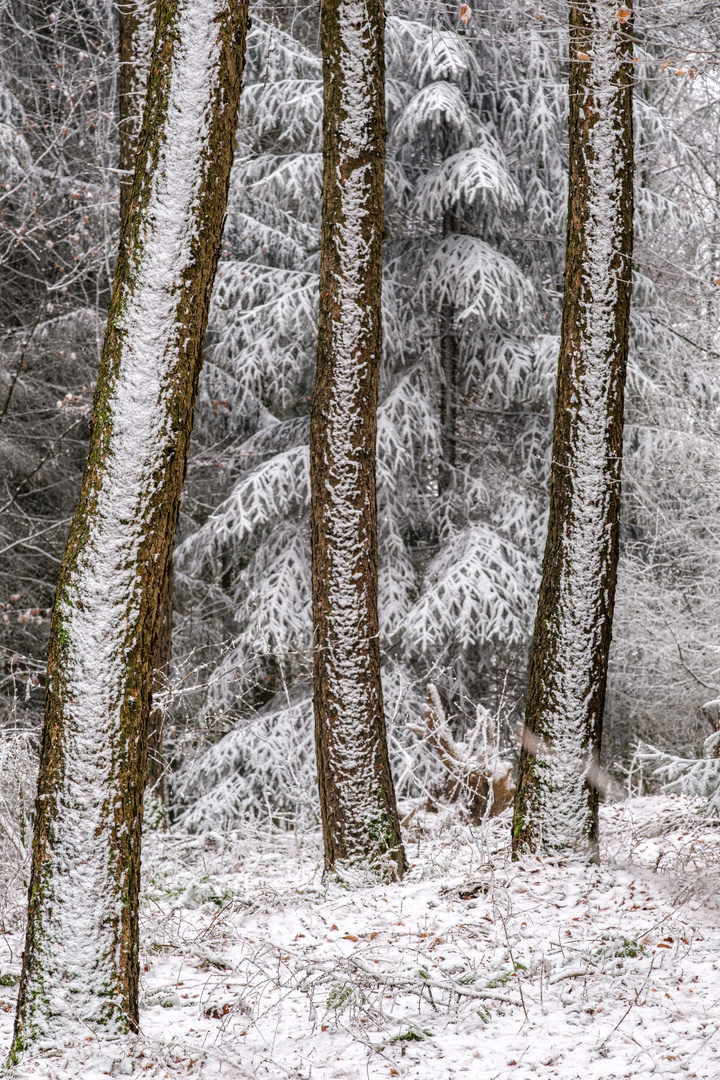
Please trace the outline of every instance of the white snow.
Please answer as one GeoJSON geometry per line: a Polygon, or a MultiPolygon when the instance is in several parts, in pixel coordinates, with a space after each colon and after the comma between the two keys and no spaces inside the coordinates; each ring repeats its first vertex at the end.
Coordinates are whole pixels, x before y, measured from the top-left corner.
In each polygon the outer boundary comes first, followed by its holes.
{"type": "MultiPolygon", "coordinates": [[[[694,813],[696,802],[680,797],[653,797],[603,807],[602,865],[591,868],[569,859],[531,858],[510,862],[508,817],[497,819],[483,836],[458,825],[455,817],[416,813],[406,837],[412,869],[405,882],[352,891],[322,884],[320,836],[237,833],[196,838],[176,832],[147,836],[142,962],[142,1038],[97,1043],[90,1028],[70,1047],[30,1059],[16,1074],[55,1080],[94,1080],[131,1071],[150,1077],[224,1077],[311,1080],[382,1080],[396,1075],[411,1080],[452,1080],[465,1074],[503,1080],[601,1080],[655,1076],[715,1079],[720,1058],[720,909],[717,904],[720,834],[694,813]]],[[[0,1027],[9,1043],[14,990],[0,988],[0,1027]]],[[[17,970],[18,932],[2,939],[15,961],[0,970],[17,970]]]]}

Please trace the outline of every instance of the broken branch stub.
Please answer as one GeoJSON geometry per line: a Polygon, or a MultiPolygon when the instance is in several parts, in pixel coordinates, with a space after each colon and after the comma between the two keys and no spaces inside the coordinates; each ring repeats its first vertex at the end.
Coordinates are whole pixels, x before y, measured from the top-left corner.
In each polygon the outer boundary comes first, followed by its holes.
{"type": "Polygon", "coordinates": [[[495,817],[512,802],[515,789],[512,764],[500,758],[497,727],[491,713],[482,707],[478,707],[478,719],[467,743],[456,742],[448,724],[437,687],[431,683],[428,687],[428,700],[423,710],[425,723],[408,724],[409,729],[426,741],[437,753],[447,774],[437,793],[437,797],[452,802],[463,802],[471,820],[476,823],[488,817],[495,817]]]}

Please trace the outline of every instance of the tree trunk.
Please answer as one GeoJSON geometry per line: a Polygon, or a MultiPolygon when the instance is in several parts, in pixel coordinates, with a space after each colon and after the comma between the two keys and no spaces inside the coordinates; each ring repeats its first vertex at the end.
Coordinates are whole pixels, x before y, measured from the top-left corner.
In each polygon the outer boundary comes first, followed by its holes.
{"type": "MultiPolygon", "coordinates": [[[[440,308],[440,362],[441,370],[440,393],[440,417],[441,457],[438,470],[438,493],[441,497],[450,490],[455,480],[457,430],[457,340],[455,326],[455,307],[449,299],[444,299],[440,308]]],[[[454,215],[448,210],[443,216],[443,237],[458,230],[458,224],[454,215]]]]}
{"type": "Polygon", "coordinates": [[[400,877],[406,865],[388,756],[381,681],[377,597],[377,530],[375,480],[378,377],[381,357],[381,282],[384,209],[383,198],[385,151],[384,68],[384,9],[382,0],[322,0],[322,38],[324,81],[324,166],[318,350],[310,438],[312,518],[314,653],[314,699],[318,772],[326,868],[351,880],[400,877]]]}
{"type": "Polygon", "coordinates": [[[110,1036],[138,1028],[138,897],[148,701],[159,633],[161,597],[178,516],[210,298],[220,245],[235,138],[247,16],[247,0],[159,0],[157,33],[130,208],[124,222],[94,406],[88,462],[59,577],[50,635],[46,707],[36,809],[27,936],[11,1059],[29,1047],[60,1042],[96,1027],[110,1036]]]}
{"type": "Polygon", "coordinates": [[[588,0],[570,5],[570,166],[565,289],[553,438],[550,516],[530,665],[524,744],[521,753],[513,823],[513,852],[577,850],[597,859],[598,829],[598,769],[617,570],[624,390],[630,315],[633,195],[632,67],[631,11],[614,0],[588,0]]]}
{"type": "MultiPolygon", "coordinates": [[[[152,53],[155,25],[155,0],[121,0],[118,9],[120,66],[119,71],[119,103],[120,113],[119,136],[120,202],[120,221],[122,226],[130,203],[138,139],[140,134],[148,75],[152,53]]],[[[172,644],[172,616],[174,599],[172,557],[162,601],[162,612],[157,654],[155,658],[154,695],[165,689],[169,672],[172,644]]],[[[164,779],[163,742],[164,709],[153,707],[151,702],[148,723],[148,753],[147,784],[164,804],[166,792],[164,779]]]]}
{"type": "Polygon", "coordinates": [[[155,652],[152,691],[150,698],[147,734],[147,762],[146,785],[164,805],[166,801],[166,794],[164,748],[164,734],[165,708],[155,705],[154,699],[156,695],[166,690],[169,678],[172,649],[172,628],[174,593],[173,579],[172,544],[169,555],[166,580],[161,590],[161,606],[157,648],[155,652]]]}
{"type": "Polygon", "coordinates": [[[119,43],[119,113],[120,222],[124,222],[132,192],[137,143],[141,128],[148,73],[152,53],[155,27],[155,0],[120,0],[118,8],[119,43]]]}

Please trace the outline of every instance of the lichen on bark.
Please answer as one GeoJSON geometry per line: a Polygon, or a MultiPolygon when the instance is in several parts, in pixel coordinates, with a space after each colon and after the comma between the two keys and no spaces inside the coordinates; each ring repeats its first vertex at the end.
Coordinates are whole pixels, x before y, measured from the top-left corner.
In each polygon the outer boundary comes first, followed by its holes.
{"type": "Polygon", "coordinates": [[[36,808],[27,933],[11,1062],[27,1050],[56,1044],[93,1029],[111,1036],[138,1027],[138,898],[148,702],[159,629],[161,600],[179,509],[211,291],[219,252],[234,147],[247,20],[247,0],[159,0],[156,37],[130,204],[123,228],[93,411],[88,461],[60,572],[50,636],[46,704],[36,808]]]}
{"type": "Polygon", "coordinates": [[[633,226],[632,22],[631,6],[605,0],[581,0],[570,5],[570,44],[569,189],[565,285],[552,452],[550,516],[531,656],[525,729],[516,790],[513,829],[513,853],[573,850],[597,859],[600,749],[617,570],[624,394],[629,328],[633,226]]]}

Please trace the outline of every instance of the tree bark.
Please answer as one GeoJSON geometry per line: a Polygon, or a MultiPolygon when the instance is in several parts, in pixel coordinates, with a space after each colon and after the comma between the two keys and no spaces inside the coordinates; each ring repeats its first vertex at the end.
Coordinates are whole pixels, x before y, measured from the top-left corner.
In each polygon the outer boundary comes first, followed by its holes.
{"type": "Polygon", "coordinates": [[[27,934],[11,1060],[33,1046],[62,1042],[94,1028],[112,1036],[138,1027],[138,900],[148,701],[159,631],[161,596],[178,516],[210,298],[220,246],[234,146],[247,21],[247,0],[158,0],[158,25],[130,208],[124,222],[93,412],[88,462],[61,569],[51,626],[45,717],[36,808],[27,934]]]}
{"type": "Polygon", "coordinates": [[[164,805],[166,801],[166,795],[164,747],[164,733],[165,709],[155,704],[154,697],[167,688],[172,651],[172,628],[174,593],[172,546],[169,555],[166,580],[161,590],[161,604],[157,647],[154,660],[154,669],[147,730],[147,762],[146,785],[164,805]]]}
{"type": "Polygon", "coordinates": [[[381,681],[377,597],[376,443],[378,379],[382,345],[381,286],[384,211],[383,196],[385,154],[384,57],[384,8],[382,0],[323,0],[321,33],[324,64],[324,164],[318,353],[310,433],[314,644],[314,700],[318,771],[326,869],[351,880],[401,877],[406,865],[388,756],[381,681]]]}
{"type": "Polygon", "coordinates": [[[570,4],[570,164],[565,289],[553,438],[550,515],[530,665],[526,720],[514,809],[513,852],[577,850],[597,859],[598,829],[598,771],[617,570],[624,393],[630,313],[633,224],[632,24],[630,8],[611,0],[587,0],[570,4]]]}
{"type": "MultiPolygon", "coordinates": [[[[120,222],[122,227],[130,202],[138,140],[140,135],[145,97],[155,31],[155,0],[121,0],[118,9],[119,39],[119,111],[120,222]]],[[[166,688],[172,649],[172,618],[174,598],[172,563],[171,559],[162,601],[162,612],[153,686],[153,695],[166,688]]],[[[166,793],[164,778],[163,743],[164,709],[153,707],[151,701],[148,723],[148,753],[147,784],[164,804],[166,793]]]]}
{"type": "Polygon", "coordinates": [[[155,0],[120,0],[118,9],[119,47],[119,113],[120,222],[124,221],[131,198],[138,138],[140,134],[149,67],[152,54],[155,26],[155,0]]]}
{"type": "MultiPolygon", "coordinates": [[[[453,487],[455,480],[457,441],[457,340],[455,324],[455,306],[447,297],[441,304],[439,317],[440,345],[439,351],[441,372],[440,387],[440,447],[441,455],[438,470],[438,495],[443,496],[453,487]]],[[[443,237],[460,230],[458,220],[451,211],[446,211],[443,217],[443,237]]]]}

